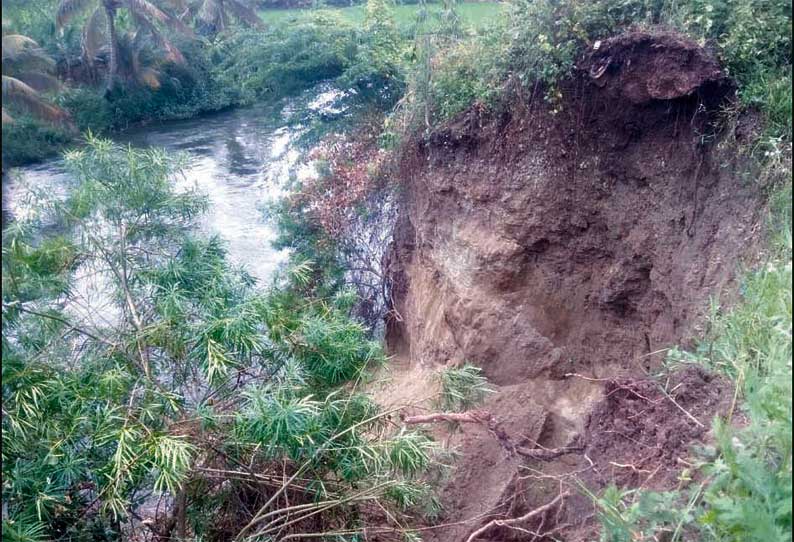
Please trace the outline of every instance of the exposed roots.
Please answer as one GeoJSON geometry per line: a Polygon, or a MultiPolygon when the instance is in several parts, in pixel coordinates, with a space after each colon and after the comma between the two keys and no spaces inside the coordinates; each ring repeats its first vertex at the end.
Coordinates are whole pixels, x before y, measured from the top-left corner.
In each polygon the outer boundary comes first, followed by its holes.
{"type": "Polygon", "coordinates": [[[558,505],[562,506],[564,499],[570,496],[570,492],[564,492],[548,503],[533,510],[519,517],[510,519],[498,519],[492,520],[469,535],[466,542],[472,542],[479,537],[491,529],[497,527],[505,527],[518,530],[532,534],[536,536],[545,536],[549,534],[548,532],[540,533],[528,531],[517,526],[536,517],[544,516],[550,510],[558,505]]]}
{"type": "Polygon", "coordinates": [[[547,448],[536,448],[532,449],[515,445],[512,438],[507,434],[490,412],[481,410],[474,410],[461,413],[435,413],[424,415],[405,416],[402,421],[408,425],[444,422],[459,423],[472,423],[484,426],[500,443],[510,454],[514,453],[528,458],[547,461],[567,454],[580,452],[584,450],[584,446],[569,446],[551,449],[547,448]]]}

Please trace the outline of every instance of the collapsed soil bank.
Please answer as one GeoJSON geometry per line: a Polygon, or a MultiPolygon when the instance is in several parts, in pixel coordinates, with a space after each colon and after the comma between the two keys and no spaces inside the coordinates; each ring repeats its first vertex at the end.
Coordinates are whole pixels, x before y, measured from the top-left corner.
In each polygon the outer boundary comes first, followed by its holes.
{"type": "MultiPolygon", "coordinates": [[[[670,33],[632,32],[598,44],[572,79],[562,85],[563,102],[549,105],[540,88],[520,94],[504,112],[486,119],[474,108],[407,151],[402,162],[403,199],[389,262],[395,317],[388,322],[387,341],[392,352],[415,366],[428,367],[469,362],[479,365],[500,390],[485,406],[527,445],[553,448],[578,443],[606,462],[632,459],[618,449],[626,444],[603,443],[603,427],[618,425],[641,442],[650,429],[644,426],[642,408],[603,405],[616,398],[603,390],[612,377],[636,378],[661,361],[661,351],[697,335],[709,297],[723,290],[756,237],[760,200],[755,188],[736,174],[737,164],[723,142],[736,134],[720,124],[719,112],[732,96],[733,88],[712,56],[692,42],[670,33]],[[613,418],[629,411],[636,419],[616,422],[613,418]]],[[[454,438],[464,454],[442,494],[447,511],[443,521],[460,521],[480,515],[485,519],[444,529],[434,535],[440,540],[462,540],[489,517],[514,517],[516,494],[542,505],[550,494],[538,485],[516,490],[521,458],[507,458],[482,428],[469,427],[454,438]]],[[[702,437],[706,430],[690,420],[691,429],[660,430],[652,446],[674,451],[664,457],[646,454],[651,462],[675,464],[690,440],[702,437]]],[[[708,424],[712,414],[726,405],[722,384],[693,377],[701,388],[687,403],[708,424]]],[[[638,477],[613,474],[591,479],[595,485],[639,483],[638,477]]],[[[563,473],[580,467],[579,458],[544,465],[541,471],[563,473]]],[[[655,415],[675,425],[683,414],[671,403],[655,415]]],[[[637,468],[651,472],[653,464],[637,468]]]]}

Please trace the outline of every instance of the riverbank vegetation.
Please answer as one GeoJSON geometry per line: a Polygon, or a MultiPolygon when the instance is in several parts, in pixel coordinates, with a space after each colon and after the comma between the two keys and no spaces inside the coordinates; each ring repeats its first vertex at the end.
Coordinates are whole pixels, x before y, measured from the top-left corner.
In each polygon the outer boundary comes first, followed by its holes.
{"type": "Polygon", "coordinates": [[[415,475],[428,467],[434,453],[431,440],[417,432],[391,430],[388,415],[357,389],[368,371],[385,361],[380,345],[368,339],[364,328],[347,316],[352,299],[342,291],[321,296],[311,278],[311,262],[288,268],[271,289],[257,288],[245,271],[228,265],[220,239],[197,237],[191,227],[206,207],[206,199],[189,189],[175,189],[178,164],[159,152],[122,149],[105,140],[89,139],[85,147],[66,156],[77,183],[65,202],[43,196],[29,221],[17,221],[4,235],[3,272],[3,408],[4,540],[75,539],[115,541],[145,530],[152,536],[186,539],[187,534],[212,540],[244,540],[295,527],[333,531],[359,530],[363,513],[393,513],[421,503],[427,491],[415,475]],[[103,286],[108,305],[95,310],[84,289],[86,279],[103,286]],[[141,516],[143,508],[165,506],[173,510],[163,522],[141,516]],[[61,226],[59,235],[41,237],[34,226],[38,220],[61,226]]]}
{"type": "MultiPolygon", "coordinates": [[[[190,117],[266,99],[276,99],[324,80],[337,80],[341,88],[356,90],[362,100],[374,100],[385,108],[401,97],[410,60],[415,16],[435,18],[446,9],[441,5],[405,6],[395,11],[384,3],[342,9],[274,10],[257,13],[244,2],[216,3],[226,11],[218,12],[213,1],[181,10],[159,3],[94,3],[42,1],[31,4],[8,2],[3,34],[18,33],[39,41],[41,51],[53,58],[51,69],[60,81],[58,88],[48,88],[50,99],[72,120],[73,132],[23,115],[18,122],[5,122],[3,133],[3,163],[8,167],[44,158],[87,129],[98,135],[112,133],[137,124],[190,117]]],[[[482,15],[499,13],[496,4],[479,4],[467,10],[479,20],[482,15]]],[[[4,56],[3,65],[12,63],[4,56]]]]}
{"type": "MultiPolygon", "coordinates": [[[[30,76],[5,49],[6,36],[24,35],[61,83],[9,103],[3,119],[3,166],[29,162],[74,145],[78,132],[109,134],[139,123],[187,117],[283,96],[328,79],[367,103],[366,129],[326,139],[314,153],[320,175],[299,183],[274,212],[280,228],[279,246],[292,249],[290,262],[267,288],[227,261],[222,240],[198,235],[194,226],[207,201],[179,180],[179,160],[155,150],[124,149],[93,135],[65,155],[75,182],[65,200],[33,193],[37,212],[10,225],[3,234],[3,540],[121,540],[142,532],[157,540],[277,540],[294,533],[358,541],[364,528],[373,524],[414,541],[419,535],[405,519],[432,515],[438,506],[420,474],[435,462],[438,450],[425,433],[396,428],[391,413],[360,392],[369,372],[386,360],[372,332],[389,308],[389,285],[383,257],[390,241],[398,186],[389,183],[400,148],[473,107],[487,115],[509,106],[515,88],[538,88],[552,109],[563,104],[559,82],[572,74],[583,52],[618,30],[635,25],[670,25],[715,49],[738,86],[738,101],[725,115],[728,126],[741,112],[757,111],[764,130],[734,150],[746,157],[748,182],[762,184],[769,201],[768,248],[745,273],[739,300],[726,308],[715,302],[708,330],[694,351],[673,350],[667,368],[693,363],[728,375],[736,384],[735,408],[748,422],[714,421],[715,444],[681,476],[681,490],[661,495],[614,489],[593,496],[605,541],[653,540],[663,530],[679,541],[685,532],[704,540],[791,540],[791,6],[780,1],[689,0],[685,2],[515,0],[507,5],[465,9],[506,11],[490,25],[470,25],[454,3],[397,9],[380,0],[345,10],[270,11],[195,9],[193,3],[101,2],[79,16],[76,2],[4,2],[4,97],[15,88],[5,78],[30,76]],[[100,284],[107,304],[98,311],[86,300],[85,283],[100,284]]],[[[483,397],[489,389],[478,371],[466,365],[455,383],[444,382],[447,404],[472,405],[461,381],[483,397]]]]}

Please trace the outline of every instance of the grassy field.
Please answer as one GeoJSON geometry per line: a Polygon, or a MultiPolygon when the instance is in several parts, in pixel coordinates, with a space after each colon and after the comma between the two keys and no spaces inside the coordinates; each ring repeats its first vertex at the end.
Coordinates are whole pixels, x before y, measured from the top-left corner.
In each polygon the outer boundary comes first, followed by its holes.
{"type": "MultiPolygon", "coordinates": [[[[497,2],[463,2],[456,7],[464,25],[477,29],[486,25],[497,17],[503,5],[497,2]]],[[[275,25],[297,21],[311,13],[312,9],[267,9],[259,12],[262,19],[267,23],[275,25]]],[[[407,27],[414,21],[420,6],[415,4],[413,5],[399,5],[394,8],[395,16],[397,23],[400,27],[407,27]]],[[[332,11],[339,13],[353,24],[360,24],[364,18],[364,4],[341,8],[326,8],[332,11]]],[[[427,6],[430,14],[441,11],[441,4],[432,4],[427,6]]]]}

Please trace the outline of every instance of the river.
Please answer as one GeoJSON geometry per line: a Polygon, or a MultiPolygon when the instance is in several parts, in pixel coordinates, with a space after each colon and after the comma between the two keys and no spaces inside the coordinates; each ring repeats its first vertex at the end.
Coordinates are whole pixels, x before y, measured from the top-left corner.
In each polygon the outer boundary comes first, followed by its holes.
{"type": "MultiPolygon", "coordinates": [[[[321,134],[349,117],[348,96],[327,84],[320,84],[295,97],[268,104],[230,110],[187,120],[163,122],[133,129],[113,137],[117,142],[137,146],[154,146],[185,154],[186,160],[185,177],[209,197],[209,209],[200,226],[207,234],[218,234],[226,241],[230,260],[234,263],[243,265],[251,275],[265,282],[286,255],[284,251],[277,251],[271,245],[276,233],[264,210],[267,204],[284,195],[289,188],[291,179],[310,175],[312,170],[302,159],[309,147],[321,134]]],[[[64,193],[70,181],[59,158],[14,170],[3,186],[3,212],[7,220],[26,213],[28,187],[64,193]]]]}

